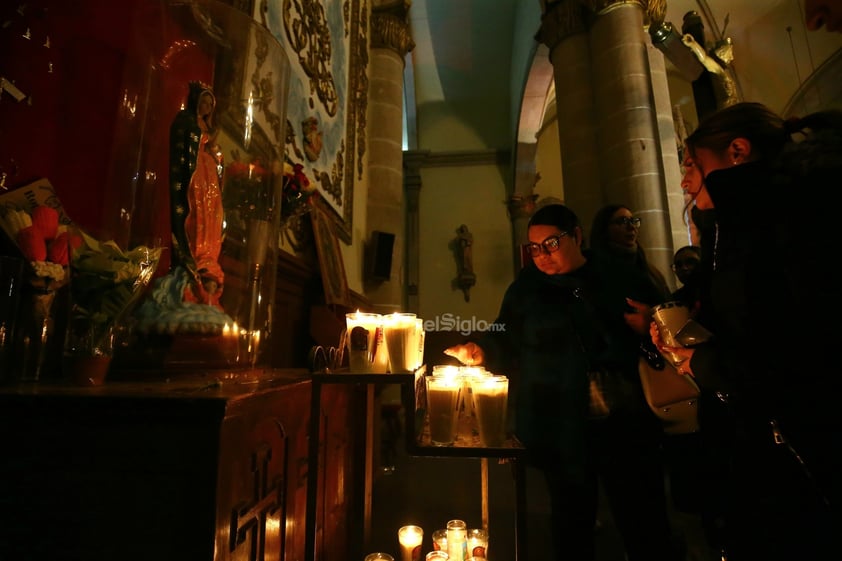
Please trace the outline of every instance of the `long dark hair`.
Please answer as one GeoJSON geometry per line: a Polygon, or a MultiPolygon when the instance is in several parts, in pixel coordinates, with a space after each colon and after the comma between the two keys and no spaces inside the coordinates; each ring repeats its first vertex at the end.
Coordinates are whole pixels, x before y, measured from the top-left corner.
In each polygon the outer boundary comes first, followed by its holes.
{"type": "Polygon", "coordinates": [[[733,140],[737,138],[744,138],[751,142],[752,150],[757,159],[770,160],[776,156],[791,137],[785,121],[773,111],[764,105],[756,102],[741,102],[712,113],[702,120],[694,131],[687,138],[685,142],[691,156],[695,156],[695,149],[704,148],[720,154],[726,151],[733,140]]]}
{"type": "Polygon", "coordinates": [[[793,135],[799,133],[808,138],[812,135],[827,130],[842,130],[842,110],[828,110],[812,113],[803,117],[793,117],[785,120],[765,105],[755,102],[741,102],[714,112],[701,121],[696,129],[686,138],[686,145],[692,156],[697,148],[705,148],[717,153],[723,153],[735,138],[745,138],[751,142],[753,151],[761,161],[774,162],[785,146],[793,141],[793,135]]]}
{"type": "MultiPolygon", "coordinates": [[[[609,228],[613,215],[622,208],[633,212],[628,206],[614,203],[603,206],[596,213],[592,221],[589,242],[590,246],[593,250],[610,253],[617,252],[609,242],[609,228]]],[[[663,274],[649,263],[643,248],[638,242],[637,246],[635,264],[642,271],[647,274],[658,289],[665,294],[669,294],[669,286],[663,274]]]]}

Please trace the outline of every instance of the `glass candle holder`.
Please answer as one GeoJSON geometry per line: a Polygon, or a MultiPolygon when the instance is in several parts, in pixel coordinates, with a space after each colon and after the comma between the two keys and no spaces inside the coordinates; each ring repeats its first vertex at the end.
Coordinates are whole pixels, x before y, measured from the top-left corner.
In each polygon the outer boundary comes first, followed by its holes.
{"type": "Polygon", "coordinates": [[[476,561],[480,559],[487,559],[488,542],[489,542],[487,531],[478,527],[477,529],[469,529],[467,535],[469,560],[476,561]]]}
{"type": "Polygon", "coordinates": [[[385,343],[383,318],[380,314],[361,312],[346,313],[347,343],[346,347],[349,354],[349,369],[351,373],[387,373],[389,365],[389,354],[385,343]]]}
{"type": "Polygon", "coordinates": [[[423,529],[416,525],[408,525],[401,527],[398,531],[398,537],[401,550],[401,561],[420,561],[421,553],[421,549],[423,538],[423,529]]]}
{"type": "Polygon", "coordinates": [[[453,444],[456,438],[458,422],[458,410],[460,397],[462,393],[462,382],[460,378],[450,378],[435,376],[425,376],[426,387],[427,409],[429,421],[430,438],[433,446],[449,446],[453,444]]]}
{"type": "Polygon", "coordinates": [[[466,523],[462,520],[454,519],[447,522],[447,551],[450,560],[461,561],[466,561],[468,557],[467,540],[467,528],[466,523]]]}
{"type": "Polygon", "coordinates": [[[501,447],[505,441],[506,433],[509,379],[502,376],[483,376],[470,378],[474,408],[476,414],[480,443],[486,447],[501,447]]]}
{"type": "Polygon", "coordinates": [[[389,355],[390,369],[391,373],[402,373],[415,371],[416,366],[420,335],[417,331],[416,315],[409,313],[394,313],[384,316],[384,332],[389,355]]]}
{"type": "Polygon", "coordinates": [[[387,553],[381,552],[374,552],[374,553],[367,554],[363,561],[394,561],[393,556],[387,553]]]}
{"type": "Polygon", "coordinates": [[[447,530],[444,528],[435,530],[432,534],[433,548],[435,552],[441,550],[445,552],[447,551],[447,530]]]}

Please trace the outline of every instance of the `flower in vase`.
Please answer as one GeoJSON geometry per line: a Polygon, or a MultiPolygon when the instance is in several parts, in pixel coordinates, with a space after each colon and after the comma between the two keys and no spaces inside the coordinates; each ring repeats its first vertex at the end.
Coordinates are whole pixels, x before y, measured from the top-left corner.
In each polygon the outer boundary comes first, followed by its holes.
{"type": "Polygon", "coordinates": [[[110,353],[113,330],[134,307],[158,266],[162,249],[138,246],[129,251],[124,251],[113,241],[102,242],[80,230],[81,244],[73,249],[70,263],[71,271],[70,290],[72,305],[66,352],[91,356],[110,353]]]}
{"type": "Polygon", "coordinates": [[[59,212],[50,207],[39,205],[29,210],[8,209],[2,218],[2,227],[13,241],[30,266],[30,282],[39,287],[56,289],[66,283],[66,270],[70,245],[77,244],[81,241],[69,233],[66,226],[59,224],[59,212]]]}
{"type": "Polygon", "coordinates": [[[311,209],[310,205],[308,201],[316,192],[314,187],[309,180],[303,170],[303,165],[299,163],[292,164],[286,161],[284,163],[284,173],[282,195],[281,222],[285,223],[291,218],[305,214],[311,209]]]}
{"type": "Polygon", "coordinates": [[[42,205],[32,207],[6,207],[0,214],[0,226],[27,262],[25,281],[26,302],[22,310],[21,333],[20,379],[25,380],[38,380],[50,350],[49,345],[53,332],[53,307],[57,293],[68,281],[67,271],[71,247],[81,242],[79,238],[71,234],[66,226],[59,223],[59,212],[54,208],[42,205]]]}
{"type": "Polygon", "coordinates": [[[231,162],[225,169],[225,186],[223,192],[223,198],[225,209],[237,211],[241,219],[250,219],[267,220],[271,219],[276,207],[276,202],[270,173],[261,163],[258,158],[248,163],[238,160],[231,162]]]}

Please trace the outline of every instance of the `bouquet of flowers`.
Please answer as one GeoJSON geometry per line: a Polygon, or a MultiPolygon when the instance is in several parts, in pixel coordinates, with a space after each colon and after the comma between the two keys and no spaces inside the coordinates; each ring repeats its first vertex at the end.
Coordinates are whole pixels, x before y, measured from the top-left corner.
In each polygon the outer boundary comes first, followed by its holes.
{"type": "Polygon", "coordinates": [[[284,173],[282,197],[281,222],[282,226],[294,217],[303,215],[310,211],[311,207],[308,201],[316,192],[303,170],[303,165],[299,163],[292,164],[286,161],[284,163],[284,173]]]}
{"type": "Polygon", "coordinates": [[[72,306],[64,346],[64,356],[110,357],[113,331],[136,304],[158,265],[162,249],[140,246],[126,253],[113,241],[101,242],[82,231],[66,215],[49,181],[42,178],[31,184],[0,196],[0,226],[29,264],[26,285],[30,302],[23,305],[21,343],[21,380],[38,380],[44,363],[50,353],[61,350],[52,348],[54,318],[53,304],[58,290],[69,283],[69,293],[72,306]]]}
{"type": "Polygon", "coordinates": [[[68,335],[64,353],[85,356],[111,356],[113,330],[137,304],[144,289],[149,283],[158,265],[162,249],[138,246],[128,252],[124,251],[113,241],[102,242],[79,230],[80,243],[73,248],[70,264],[71,272],[70,288],[72,304],[68,335]]]}
{"type": "Polygon", "coordinates": [[[239,213],[239,217],[244,220],[251,219],[269,220],[272,216],[276,206],[270,174],[268,170],[262,166],[258,158],[249,163],[237,160],[230,163],[225,170],[225,187],[223,191],[223,201],[226,209],[235,210],[239,213]]]}
{"type": "Polygon", "coordinates": [[[59,224],[59,211],[54,208],[38,204],[33,207],[24,209],[11,206],[4,208],[0,216],[0,226],[19,250],[28,265],[25,280],[25,300],[19,340],[22,341],[20,375],[21,380],[38,380],[46,357],[48,344],[53,331],[52,309],[58,290],[68,283],[67,271],[69,248],[76,242],[65,225],[59,224]]]}

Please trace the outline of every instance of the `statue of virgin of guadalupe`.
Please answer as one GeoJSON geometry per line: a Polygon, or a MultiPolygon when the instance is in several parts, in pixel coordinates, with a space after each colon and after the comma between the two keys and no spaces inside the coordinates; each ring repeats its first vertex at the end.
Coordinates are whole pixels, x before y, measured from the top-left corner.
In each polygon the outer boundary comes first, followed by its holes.
{"type": "Polygon", "coordinates": [[[170,204],[173,245],[173,264],[182,266],[194,279],[184,288],[184,301],[218,306],[224,283],[224,274],[219,262],[223,236],[222,175],[222,155],[215,141],[217,132],[213,121],[216,99],[210,87],[200,82],[190,82],[187,103],[177,114],[170,128],[170,204]]]}

